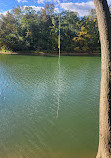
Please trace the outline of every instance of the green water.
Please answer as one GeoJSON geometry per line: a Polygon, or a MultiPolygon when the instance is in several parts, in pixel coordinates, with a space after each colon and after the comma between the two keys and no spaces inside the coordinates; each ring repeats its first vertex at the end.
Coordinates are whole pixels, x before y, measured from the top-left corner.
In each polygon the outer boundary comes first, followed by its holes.
{"type": "Polygon", "coordinates": [[[100,57],[61,57],[61,62],[60,73],[59,75],[58,61],[58,57],[40,57],[28,56],[0,55],[0,158],[94,158],[96,155],[98,143],[98,118],[99,100],[100,78],[100,57]],[[59,96],[59,107],[58,118],[56,118],[57,113],[58,101],[59,96]]]}

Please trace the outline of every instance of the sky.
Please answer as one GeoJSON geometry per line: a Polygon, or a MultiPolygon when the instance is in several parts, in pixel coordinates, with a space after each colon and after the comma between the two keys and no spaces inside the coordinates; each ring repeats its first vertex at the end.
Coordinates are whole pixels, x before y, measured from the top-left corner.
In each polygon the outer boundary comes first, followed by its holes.
{"type": "MultiPolygon", "coordinates": [[[[31,6],[34,10],[38,11],[43,7],[44,7],[45,4],[50,3],[54,3],[55,5],[56,10],[55,8],[56,13],[58,10],[58,8],[59,0],[0,0],[0,13],[6,14],[6,12],[11,10],[12,8],[18,6],[16,5],[23,6],[31,6]]],[[[61,10],[70,10],[76,12],[78,12],[80,17],[85,16],[87,16],[89,12],[90,9],[94,9],[94,4],[92,0],[60,0],[60,4],[61,10]]],[[[111,0],[107,0],[109,5],[111,5],[111,0]]]]}

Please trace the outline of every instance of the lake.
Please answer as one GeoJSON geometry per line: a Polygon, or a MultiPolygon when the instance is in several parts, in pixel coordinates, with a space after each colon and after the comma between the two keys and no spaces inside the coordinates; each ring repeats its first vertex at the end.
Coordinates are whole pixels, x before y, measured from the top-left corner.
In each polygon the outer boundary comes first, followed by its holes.
{"type": "Polygon", "coordinates": [[[60,73],[59,71],[58,58],[56,57],[45,57],[31,56],[9,55],[0,55],[0,158],[93,158],[96,156],[98,144],[98,124],[100,80],[100,68],[101,64],[100,61],[100,57],[61,57],[60,73]]]}

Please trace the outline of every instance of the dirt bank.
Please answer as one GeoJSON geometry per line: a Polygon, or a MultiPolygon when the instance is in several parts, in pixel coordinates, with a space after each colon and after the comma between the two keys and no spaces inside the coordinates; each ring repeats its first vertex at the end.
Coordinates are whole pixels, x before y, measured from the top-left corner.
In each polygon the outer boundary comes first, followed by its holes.
{"type": "MultiPolygon", "coordinates": [[[[25,52],[6,52],[0,51],[0,54],[16,55],[25,55],[38,56],[58,56],[58,53],[54,53],[56,52],[52,53],[40,52],[27,52],[29,51],[25,52]]],[[[73,53],[67,52],[63,52],[62,51],[61,56],[100,56],[100,53],[73,53]]]]}

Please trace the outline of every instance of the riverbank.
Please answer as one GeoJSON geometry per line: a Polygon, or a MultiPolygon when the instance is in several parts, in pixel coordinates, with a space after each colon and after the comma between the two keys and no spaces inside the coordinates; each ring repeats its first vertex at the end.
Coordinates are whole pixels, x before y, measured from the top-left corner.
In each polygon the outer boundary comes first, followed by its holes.
{"type": "MultiPolygon", "coordinates": [[[[58,53],[56,52],[49,53],[45,52],[38,52],[30,51],[24,52],[26,51],[22,52],[12,52],[0,51],[0,54],[13,55],[23,55],[38,56],[58,56],[58,53]]],[[[61,56],[99,56],[102,54],[98,53],[75,53],[65,52],[61,52],[61,56]]]]}

